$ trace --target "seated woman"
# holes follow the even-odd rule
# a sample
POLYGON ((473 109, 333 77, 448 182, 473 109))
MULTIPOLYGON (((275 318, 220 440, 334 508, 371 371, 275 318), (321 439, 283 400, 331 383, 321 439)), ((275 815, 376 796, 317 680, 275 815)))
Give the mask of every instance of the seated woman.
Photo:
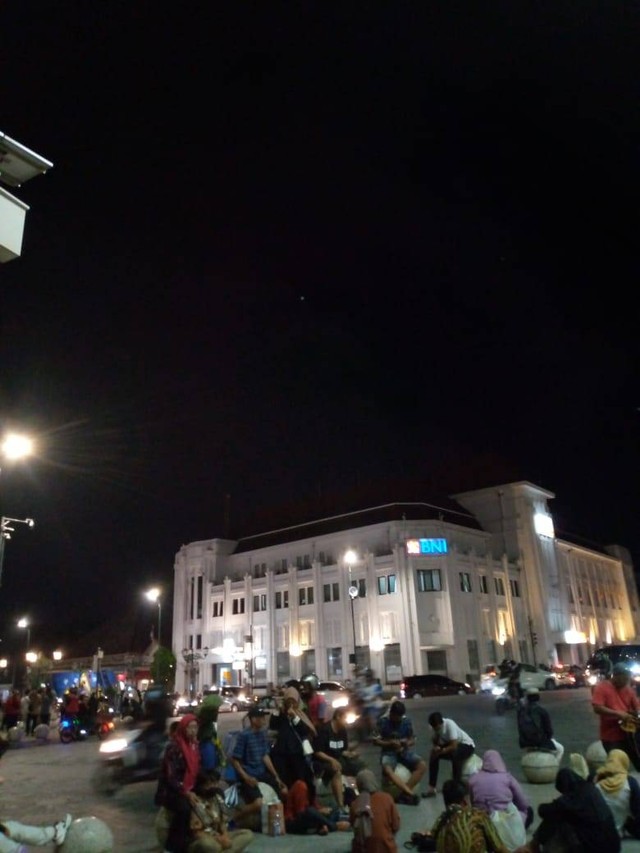
POLYGON ((533 821, 533 810, 519 783, 508 770, 502 757, 497 750, 488 750, 484 753, 481 769, 469 777, 468 781, 471 803, 474 807, 481 809, 490 815, 495 811, 504 811, 513 803, 520 813, 523 823, 523 828, 527 828, 533 821))
POLYGON ((538 813, 542 820, 530 843, 519 849, 518 853, 537 853, 548 850, 561 851, 567 853, 621 853, 621 841, 610 810, 595 785, 568 768, 562 768, 557 775, 555 785, 561 796, 550 802, 539 806, 538 813))
POLYGON ((640 786, 636 778, 629 774, 630 760, 626 752, 618 749, 612 749, 608 754, 606 762, 596 771, 595 782, 611 811, 617 829, 621 837, 628 834, 640 839, 640 786))
POLYGON ((307 781, 297 780, 290 786, 284 803, 285 823, 287 834, 306 834, 312 831, 322 836, 337 830, 345 831, 351 829, 348 821, 338 819, 338 809, 332 810, 327 807, 321 807, 316 800, 314 787, 307 781))
POLYGON ((297 780, 310 781, 313 785, 313 772, 311 766, 311 758, 314 751, 310 740, 318 735, 316 729, 302 709, 300 695, 294 687, 288 687, 284 690, 282 707, 272 711, 269 726, 276 734, 271 753, 271 758, 279 777, 283 780, 287 787, 291 787, 297 780))

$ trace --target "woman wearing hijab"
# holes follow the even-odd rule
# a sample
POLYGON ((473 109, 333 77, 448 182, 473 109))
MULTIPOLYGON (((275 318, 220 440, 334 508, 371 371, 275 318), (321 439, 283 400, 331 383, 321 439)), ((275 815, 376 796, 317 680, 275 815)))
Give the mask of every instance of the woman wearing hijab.
POLYGON ((621 853, 621 841, 611 813, 603 798, 592 782, 586 780, 569 768, 562 768, 557 775, 555 785, 561 796, 551 802, 539 806, 538 813, 542 821, 529 844, 520 849, 519 853, 536 853, 550 849, 569 853, 621 853))
MULTIPOLYGON (((523 824, 523 830, 533 822, 533 810, 519 783, 508 770, 500 753, 496 750, 490 750, 484 752, 481 769, 469 777, 468 781, 471 803, 474 807, 481 809, 490 815, 495 811, 505 811, 513 804, 519 813, 523 824)), ((527 837, 523 833, 521 842, 527 837)))
POLYGON ((311 766, 312 748, 311 741, 317 734, 316 728, 301 708, 300 695, 294 687, 288 687, 283 691, 283 707, 272 712, 270 720, 270 729, 276 732, 276 738, 271 753, 271 757, 279 776, 288 788, 298 780, 302 780, 314 787, 314 776, 311 766))
POLYGON ((171 853, 186 853, 189 841, 189 831, 191 810, 198 800, 194 790, 200 767, 200 754, 197 740, 198 724, 196 716, 192 714, 186 714, 180 719, 174 735, 167 745, 160 771, 160 775, 155 800, 156 805, 163 806, 170 814, 170 824, 165 849, 171 853))
POLYGON ((613 749, 608 753, 606 762, 596 771, 595 782, 612 813, 616 827, 621 837, 628 833, 636 838, 640 838, 640 786, 637 780, 629 774, 630 762, 629 756, 623 750, 613 749))
POLYGON ((359 793, 350 806, 350 821, 355 830, 350 853, 397 853, 398 848, 395 837, 400 828, 400 818, 398 809, 391 795, 379 789, 378 783, 371 770, 360 770, 356 777, 356 786, 359 793), (366 814, 367 831, 359 830, 359 823, 366 814))

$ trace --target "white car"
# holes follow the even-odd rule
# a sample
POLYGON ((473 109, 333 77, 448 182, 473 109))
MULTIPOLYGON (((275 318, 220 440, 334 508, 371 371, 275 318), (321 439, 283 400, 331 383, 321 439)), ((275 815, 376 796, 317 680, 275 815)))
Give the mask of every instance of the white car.
MULTIPOLYGON (((555 674, 551 671, 528 664, 522 663, 520 666, 520 685, 525 692, 530 688, 536 688, 540 690, 554 690, 558 684, 555 674)), ((508 678, 495 679, 492 691, 493 696, 499 696, 505 693, 508 685, 508 678)))

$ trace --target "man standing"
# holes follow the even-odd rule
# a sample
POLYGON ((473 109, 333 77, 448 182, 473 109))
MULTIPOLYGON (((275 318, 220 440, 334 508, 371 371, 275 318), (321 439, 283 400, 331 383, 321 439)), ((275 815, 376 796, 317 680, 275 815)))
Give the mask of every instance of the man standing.
POLYGON ((415 738, 411 721, 409 717, 405 716, 405 705, 399 701, 394 701, 391 706, 387 717, 382 717, 379 721, 379 735, 373 739, 374 744, 382 747, 381 760, 383 777, 387 778, 402 792, 397 802, 409 805, 418 805, 420 801, 414 790, 426 772, 426 763, 423 758, 413 751, 415 743, 415 738), (398 764, 405 766, 412 773, 406 783, 395 771, 398 764))
POLYGON ((432 797, 437 793, 436 786, 440 760, 447 760, 452 762, 452 777, 454 781, 460 782, 462 777, 462 769, 464 764, 473 753, 475 749, 475 744, 471 737, 451 719, 443 718, 440 712, 434 712, 429 715, 428 721, 433 731, 432 741, 433 745, 429 761, 429 788, 422 796, 432 797))
POLYGON ((342 813, 345 809, 343 775, 356 776, 359 771, 365 769, 365 764, 357 757, 355 752, 349 749, 348 734, 346 723, 347 707, 340 707, 335 709, 331 722, 320 725, 318 729, 318 736, 313 740, 315 772, 319 770, 324 784, 330 787, 338 808, 342 813))
POLYGON ((528 688, 526 695, 526 703, 518 709, 518 722, 519 744, 521 748, 547 750, 555 752, 560 764, 565 749, 558 741, 553 738, 553 730, 549 713, 540 703, 540 693, 538 688, 528 688))
POLYGON ((639 724, 638 716, 640 709, 640 704, 634 690, 629 687, 630 673, 625 664, 619 662, 613 666, 611 678, 600 682, 593 688, 592 705, 594 711, 600 718, 599 725, 602 744, 607 753, 616 748, 626 752, 636 770, 640 770, 640 758, 636 745, 636 728, 639 724), (623 730, 623 725, 629 728, 630 732, 623 730))

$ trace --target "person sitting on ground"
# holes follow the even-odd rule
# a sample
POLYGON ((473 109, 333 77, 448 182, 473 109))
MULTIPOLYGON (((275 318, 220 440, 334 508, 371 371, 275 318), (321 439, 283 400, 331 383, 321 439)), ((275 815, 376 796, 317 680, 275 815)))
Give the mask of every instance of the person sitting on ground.
POLYGON ((569 768, 561 768, 557 775, 555 785, 561 796, 549 803, 543 803, 538 808, 538 813, 542 820, 529 843, 518 849, 515 853, 537 853, 548 850, 574 853, 621 853, 621 841, 611 812, 604 799, 593 783, 584 779, 569 768))
POLYGON ((350 824, 345 820, 337 809, 333 810, 327 807, 323 807, 317 802, 315 788, 306 780, 296 780, 288 790, 284 805, 285 825, 287 833, 292 834, 304 835, 314 831, 319 835, 326 835, 330 832, 350 830, 350 824))
POLYGON ((313 740, 314 756, 314 765, 316 773, 321 776, 325 786, 330 787, 338 809, 343 813, 345 808, 344 789, 344 776, 354 776, 361 770, 366 768, 363 761, 357 758, 357 753, 349 748, 346 720, 348 711, 346 707, 340 707, 335 709, 332 720, 319 726, 317 737, 313 740))
POLYGON ((508 848, 504 845, 486 812, 470 804, 468 786, 462 780, 449 779, 443 784, 442 791, 445 809, 436 820, 431 830, 423 834, 435 842, 434 849, 441 853, 493 853, 509 853, 508 848))
POLYGON ((260 781, 270 785, 283 800, 287 794, 287 787, 275 767, 271 757, 271 745, 263 724, 266 717, 258 706, 252 706, 247 713, 249 727, 240 731, 229 759, 239 778, 239 792, 244 804, 238 808, 234 818, 236 823, 253 822, 255 818, 260 816, 263 799, 259 786, 260 781))
POLYGON ((621 837, 629 835, 640 839, 640 786, 636 778, 629 773, 630 761, 626 752, 614 748, 608 755, 605 763, 595 771, 595 784, 604 798, 611 811, 618 831, 621 837))
POLYGON ((197 799, 192 806, 190 825, 190 842, 187 849, 189 853, 220 853, 224 850, 233 853, 240 853, 250 844, 255 835, 250 829, 237 829, 229 830, 223 795, 219 784, 219 773, 200 771, 194 789, 197 799))
POLYGON ((356 784, 359 793, 350 806, 350 822, 355 830, 350 853, 396 853, 397 847, 395 836, 401 825, 400 816, 396 805, 390 794, 380 790, 374 775, 371 770, 365 769, 357 773, 356 784), (365 820, 368 827, 366 832, 360 829, 363 813, 366 814, 365 820))
POLYGON ((311 740, 317 736, 317 730, 302 708, 300 696, 296 689, 291 686, 284 689, 282 707, 274 709, 270 718, 270 728, 277 733, 271 752, 274 765, 286 785, 290 786, 300 778, 313 784, 313 774, 311 766, 311 758, 313 751, 311 740))
POLYGON ((630 672, 625 663, 616 663, 613 667, 611 677, 596 684, 592 694, 592 709, 599 716, 600 739, 607 754, 613 749, 621 749, 627 753, 635 769, 640 771, 640 758, 634 736, 625 731, 621 724, 635 730, 640 712, 640 703, 635 691, 629 686, 630 672))
POLYGON ((413 791, 425 774, 427 765, 424 759, 413 750, 416 741, 411 720, 406 714, 405 704, 395 700, 390 707, 388 715, 379 719, 378 735, 373 740, 374 744, 381 747, 381 764, 383 776, 401 791, 398 803, 418 806, 420 799, 413 791), (407 768, 411 774, 406 783, 395 771, 399 764, 407 768))
POLYGON ((520 813, 525 828, 529 827, 534 817, 533 809, 519 783, 508 770, 500 753, 496 750, 488 750, 484 753, 481 769, 469 777, 468 784, 471 802, 474 807, 481 809, 490 815, 495 811, 504 811, 512 802, 520 813))
POLYGON ((591 781, 593 780, 594 775, 590 770, 585 758, 581 753, 571 753, 569 757, 569 767, 579 776, 583 779, 591 781))
POLYGON ((565 748, 553 736, 553 730, 549 713, 540 703, 540 692, 538 688, 528 688, 526 695, 526 701, 518 710, 517 719, 520 748, 531 750, 549 750, 555 752, 560 764, 565 748))
POLYGON ((465 763, 475 750, 475 744, 471 737, 455 723, 452 719, 444 718, 440 712, 435 711, 430 714, 428 721, 433 733, 432 739, 433 747, 430 754, 429 763, 429 787, 423 796, 432 797, 436 795, 437 791, 436 787, 439 769, 439 762, 444 759, 452 762, 452 778, 459 782, 462 777, 462 769, 465 763))
POLYGON ((72 820, 72 815, 68 814, 54 825, 42 826, 32 826, 9 820, 0 819, 0 850, 9 853, 26 853, 28 847, 44 847, 53 843, 58 849, 63 843, 72 820))

